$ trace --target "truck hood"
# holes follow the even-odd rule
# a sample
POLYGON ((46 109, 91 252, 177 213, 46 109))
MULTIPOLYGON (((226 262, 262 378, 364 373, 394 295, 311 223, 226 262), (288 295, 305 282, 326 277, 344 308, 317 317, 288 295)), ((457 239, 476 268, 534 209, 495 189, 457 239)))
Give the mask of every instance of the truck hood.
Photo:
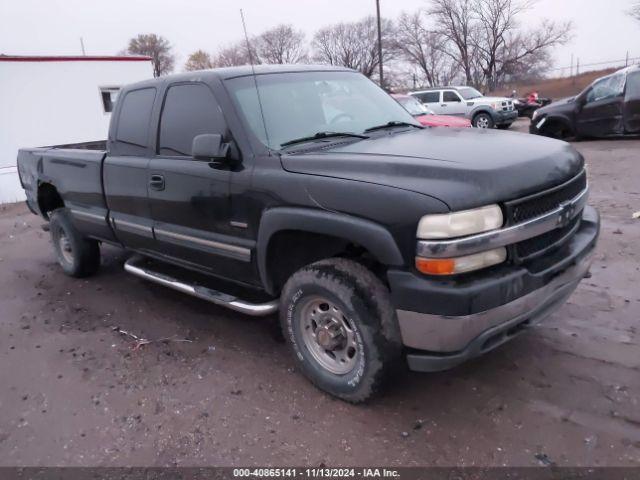
POLYGON ((284 169, 294 173, 339 178, 388 186, 419 193, 439 199, 456 211, 519 198, 560 184, 580 172, 584 163, 582 156, 567 143, 537 136, 493 130, 459 129, 425 129, 386 134, 366 140, 336 144, 334 139, 321 149, 314 143, 315 149, 282 155, 281 160, 284 169))

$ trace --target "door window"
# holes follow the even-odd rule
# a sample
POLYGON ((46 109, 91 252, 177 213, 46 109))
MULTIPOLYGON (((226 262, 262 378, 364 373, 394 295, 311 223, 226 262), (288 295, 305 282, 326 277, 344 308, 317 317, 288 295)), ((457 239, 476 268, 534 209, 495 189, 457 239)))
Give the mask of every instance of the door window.
POLYGON ((426 92, 418 95, 419 98, 422 103, 437 103, 439 102, 440 92, 438 91, 433 91, 431 92, 426 92))
POLYGON ((461 102, 461 100, 457 93, 452 91, 445 91, 443 94, 443 101, 444 103, 449 102, 461 102))
POLYGON ((627 100, 640 100, 640 71, 635 71, 637 72, 630 73, 627 78, 626 95, 627 100))
POLYGON ((162 155, 173 156, 191 156, 192 143, 195 136, 202 134, 219 134, 224 135, 226 131, 226 125, 220 108, 210 89, 203 84, 183 84, 172 86, 168 89, 161 114, 158 153, 162 155))
POLYGON ((599 80, 593 84, 593 85, 587 96, 586 103, 591 103, 596 101, 614 98, 621 95, 624 91, 625 78, 625 74, 617 74, 612 76, 599 80))

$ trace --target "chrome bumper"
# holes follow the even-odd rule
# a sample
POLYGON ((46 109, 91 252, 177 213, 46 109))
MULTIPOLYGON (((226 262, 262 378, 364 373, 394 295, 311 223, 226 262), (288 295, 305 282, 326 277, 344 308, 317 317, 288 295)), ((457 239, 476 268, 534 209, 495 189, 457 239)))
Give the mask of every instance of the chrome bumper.
MULTIPOLYGON (((399 310, 397 314, 403 342, 405 346, 416 349, 435 352, 440 356, 453 353, 451 360, 456 364, 489 350, 483 346, 493 337, 526 322, 526 326, 535 325, 559 308, 575 289, 582 278, 587 274, 593 259, 593 250, 567 269, 543 287, 505 305, 473 315, 454 317, 426 314, 399 310), (455 363, 457 357, 456 352, 460 352, 463 357, 455 363)), ((428 370, 434 371, 450 368, 449 365, 428 370)), ((494 341, 490 349, 497 346, 494 341)))

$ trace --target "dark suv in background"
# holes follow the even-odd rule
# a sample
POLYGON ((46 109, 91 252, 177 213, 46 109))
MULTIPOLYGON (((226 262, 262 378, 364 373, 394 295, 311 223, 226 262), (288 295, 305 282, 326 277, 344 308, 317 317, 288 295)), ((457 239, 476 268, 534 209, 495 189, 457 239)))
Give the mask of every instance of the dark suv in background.
POLYGON ((531 133, 558 138, 577 137, 602 137, 640 134, 640 66, 633 66, 597 80, 576 96, 555 102, 534 112, 530 128, 531 133))

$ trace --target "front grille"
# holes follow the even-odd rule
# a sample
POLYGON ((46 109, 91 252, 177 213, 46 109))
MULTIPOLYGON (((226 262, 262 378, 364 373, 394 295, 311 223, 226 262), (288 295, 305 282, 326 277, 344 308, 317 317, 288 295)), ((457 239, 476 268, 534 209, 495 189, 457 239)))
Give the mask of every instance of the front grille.
POLYGON ((556 209, 563 203, 573 199, 579 195, 587 186, 587 179, 586 172, 583 170, 580 174, 563 184, 548 190, 520 199, 505 203, 505 209, 507 224, 512 225, 518 224, 546 214, 556 209))
POLYGON ((553 230, 544 234, 521 242, 515 245, 515 259, 520 262, 530 260, 556 247, 560 247, 564 243, 577 227, 582 215, 579 213, 567 226, 553 230))
MULTIPOLYGON (((558 208, 562 204, 575 198, 587 188, 587 178, 585 170, 567 182, 551 189, 517 200, 505 203, 505 209, 506 219, 509 226, 522 223, 544 215, 558 208)), ((521 242, 511 247, 511 255, 513 260, 518 263, 533 259, 550 250, 562 246, 577 229, 583 213, 579 211, 575 218, 565 226, 551 231, 544 234, 521 242)))

